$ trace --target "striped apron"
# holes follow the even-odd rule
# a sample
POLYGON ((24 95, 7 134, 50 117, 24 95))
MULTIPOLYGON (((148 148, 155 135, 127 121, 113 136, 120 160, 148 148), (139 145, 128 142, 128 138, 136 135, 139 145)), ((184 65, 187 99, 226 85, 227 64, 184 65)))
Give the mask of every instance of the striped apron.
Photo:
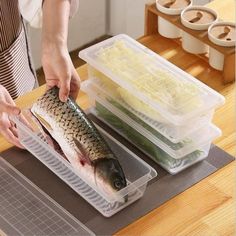
POLYGON ((31 61, 29 51, 28 43, 25 26, 21 15, 19 11, 18 0, 0 0, 0 84, 4 86, 8 91, 12 97, 14 99, 23 94, 27 92, 32 90, 35 86, 37 82, 34 70, 31 61))

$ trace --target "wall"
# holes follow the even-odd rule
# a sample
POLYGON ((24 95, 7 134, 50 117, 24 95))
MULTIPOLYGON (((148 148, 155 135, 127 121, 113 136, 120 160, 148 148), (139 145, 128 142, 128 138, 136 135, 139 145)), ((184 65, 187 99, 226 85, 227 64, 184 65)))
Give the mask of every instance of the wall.
MULTIPOLYGON (((110 5, 108 7, 110 12, 108 18, 109 20, 108 31, 111 35, 115 35, 121 33, 125 33, 132 37, 136 39, 137 38, 143 35, 144 29, 144 16, 145 4, 148 3, 155 2, 155 0, 109 0, 110 5)), ((194 4, 205 4, 211 1, 209 0, 194 0, 194 4)))
POLYGON ((108 7, 110 13, 108 17, 109 22, 108 29, 108 33, 111 35, 115 35, 121 33, 125 33, 135 38, 136 38, 140 37, 143 33, 144 29, 144 14, 145 4, 151 0, 109 0, 110 5, 108 7))
MULTIPOLYGON (((143 35, 144 29, 144 11, 146 3, 155 2, 155 0, 80 0, 80 5, 78 13, 75 16, 70 22, 69 29, 68 46, 70 51, 80 47, 103 35, 107 34, 114 35, 122 33, 126 33, 135 39, 143 35)), ((29 35, 33 58, 36 69, 41 66, 40 58, 41 50, 40 44, 41 38, 41 30, 37 29, 29 28, 29 35)), ((211 0, 194 0, 194 4, 205 4, 211 0)))
MULTIPOLYGON (((74 17, 70 22, 69 26, 69 30, 68 45, 70 51, 80 47, 88 43, 101 36, 106 34, 106 0, 80 0, 80 5, 78 13, 74 17)), ((37 70, 41 65, 40 57, 41 51, 40 43, 41 39, 41 29, 34 29, 30 27, 29 30, 29 38, 31 46, 31 50, 35 67, 37 70)))

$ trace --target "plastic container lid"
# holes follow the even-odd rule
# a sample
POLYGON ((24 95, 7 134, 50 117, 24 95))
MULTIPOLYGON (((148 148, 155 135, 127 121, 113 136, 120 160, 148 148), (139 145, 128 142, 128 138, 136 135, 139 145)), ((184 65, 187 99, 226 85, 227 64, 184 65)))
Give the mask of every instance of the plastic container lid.
POLYGON ((34 184, 10 164, 0 156, 0 180, 1 192, 0 197, 1 215, 1 235, 66 235, 71 235, 95 236, 95 234, 76 218, 72 215, 44 192, 40 188, 34 184), (2 231, 6 231, 3 234, 2 231))
POLYGON ((178 143, 173 143, 160 134, 156 130, 149 126, 144 122, 137 116, 130 112, 131 108, 126 106, 118 97, 114 97, 110 96, 108 91, 104 90, 92 81, 88 80, 82 83, 81 90, 87 93, 89 97, 100 103, 107 109, 116 116, 131 127, 136 130, 143 135, 154 144, 159 147, 167 153, 174 159, 179 159, 196 150, 198 147, 210 142, 217 137, 221 135, 221 131, 215 126, 211 124, 203 127, 188 137, 178 143))
POLYGON ((128 36, 122 34, 109 39, 80 51, 79 56, 96 69, 104 74, 123 88, 127 89, 130 93, 137 97, 161 114, 172 123, 176 125, 183 125, 189 120, 202 114, 223 104, 225 100, 223 96, 185 72, 136 41, 128 36))
POLYGON ((26 111, 23 111, 24 116, 31 126, 31 129, 26 126, 20 119, 19 117, 12 117, 17 126, 20 141, 25 148, 29 151, 54 173, 73 189, 76 192, 94 207, 102 214, 108 218, 138 199, 142 196, 146 188, 144 188, 151 179, 157 176, 156 170, 149 165, 99 127, 98 128, 104 138, 108 143, 111 149, 116 155, 122 167, 126 177, 128 185, 116 193, 109 195, 101 191, 89 181, 78 171, 63 157, 48 144, 46 138, 41 132, 41 130, 32 118, 30 113, 26 111), (124 203, 124 199, 128 194, 128 201, 124 203))
POLYGON ((236 38, 236 30, 235 32, 236 27, 235 23, 231 22, 218 22, 211 25, 208 30, 208 36, 211 41, 217 45, 226 47, 230 47, 235 46, 236 38))

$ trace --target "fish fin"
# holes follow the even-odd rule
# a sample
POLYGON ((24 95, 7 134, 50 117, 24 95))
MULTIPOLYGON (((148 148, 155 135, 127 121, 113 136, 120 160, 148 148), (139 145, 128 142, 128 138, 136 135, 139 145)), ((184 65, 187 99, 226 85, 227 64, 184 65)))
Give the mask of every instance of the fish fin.
POLYGON ((45 127, 50 131, 52 131, 53 130, 50 124, 43 118, 41 117, 43 116, 41 116, 35 112, 33 112, 34 116, 38 119, 41 124, 43 124, 44 128, 45 127))
POLYGON ((96 173, 97 169, 97 165, 95 165, 94 168, 94 176, 96 186, 97 184, 97 178, 96 175, 97 177, 96 173))
MULTIPOLYGON (((81 159, 81 161, 86 163, 91 164, 91 160, 90 160, 88 152, 87 152, 83 146, 79 141, 79 140, 74 137, 73 140, 78 150, 76 150, 78 154, 80 159, 81 159)), ((82 162, 81 164, 83 164, 82 162)))
POLYGON ((36 115, 31 111, 30 112, 32 119, 36 124, 36 125, 45 139, 48 145, 50 146, 56 151, 65 159, 69 161, 68 159, 62 150, 59 144, 52 136, 46 127, 43 125, 41 123, 38 119, 36 115))
POLYGON ((105 158, 101 158, 93 161, 94 173, 95 184, 97 185, 97 169, 98 171, 97 167, 99 163, 105 161, 103 160, 108 160, 105 158))

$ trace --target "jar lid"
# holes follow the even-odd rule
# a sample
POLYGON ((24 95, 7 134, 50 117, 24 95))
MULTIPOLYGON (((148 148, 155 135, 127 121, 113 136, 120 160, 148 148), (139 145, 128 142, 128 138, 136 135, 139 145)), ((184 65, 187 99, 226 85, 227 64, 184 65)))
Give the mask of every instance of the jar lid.
POLYGON ((231 22, 218 22, 209 27, 208 32, 208 36, 211 41, 217 45, 222 46, 228 47, 235 46, 236 38, 236 27, 235 23, 231 22))
POLYGON ((205 30, 213 23, 217 21, 218 17, 217 13, 213 10, 207 7, 203 6, 189 6, 191 7, 187 7, 181 14, 181 21, 183 25, 189 28, 196 30, 205 30))
POLYGON ((180 15, 182 11, 183 10, 187 7, 191 5, 192 5, 192 0, 156 0, 156 5, 157 9, 163 13, 170 15, 180 15))

